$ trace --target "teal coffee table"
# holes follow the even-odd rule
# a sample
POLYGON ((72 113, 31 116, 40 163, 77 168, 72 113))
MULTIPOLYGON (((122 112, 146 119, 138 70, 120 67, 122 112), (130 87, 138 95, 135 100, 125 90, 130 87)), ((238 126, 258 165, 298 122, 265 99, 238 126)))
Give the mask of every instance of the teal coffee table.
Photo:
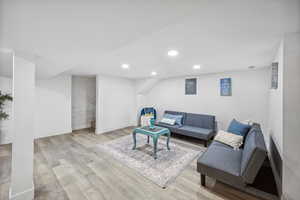
POLYGON ((152 128, 148 127, 150 126, 147 126, 143 127, 135 128, 133 132, 133 137, 134 143, 133 150, 137 149, 136 148, 136 134, 140 134, 147 135, 147 143, 149 144, 150 137, 152 137, 153 141, 154 149, 154 159, 157 159, 157 144, 159 136, 164 135, 168 136, 167 137, 167 141, 166 146, 167 144, 167 149, 170 150, 169 146, 169 142, 171 133, 170 133, 169 129, 157 126, 155 126, 152 128))

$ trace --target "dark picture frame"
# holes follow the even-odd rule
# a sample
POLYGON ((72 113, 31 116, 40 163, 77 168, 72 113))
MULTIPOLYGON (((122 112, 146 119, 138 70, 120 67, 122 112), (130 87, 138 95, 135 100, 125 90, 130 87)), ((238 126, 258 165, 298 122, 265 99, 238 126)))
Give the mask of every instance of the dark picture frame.
POLYGON ((197 93, 197 78, 187 78, 189 79, 185 79, 185 95, 196 95, 197 93))
POLYGON ((278 62, 274 62, 276 63, 272 63, 271 70, 272 74, 271 72, 271 89, 277 89, 278 87, 278 62))
POLYGON ((231 78, 223 78, 221 79, 220 80, 220 95, 223 96, 232 96, 232 85, 231 78))

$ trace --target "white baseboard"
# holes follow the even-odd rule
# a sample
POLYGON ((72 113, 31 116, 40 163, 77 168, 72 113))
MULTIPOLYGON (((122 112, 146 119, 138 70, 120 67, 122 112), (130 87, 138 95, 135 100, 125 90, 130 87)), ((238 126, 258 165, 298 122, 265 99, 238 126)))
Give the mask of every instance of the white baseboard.
POLYGON ((99 130, 98 131, 97 127, 95 133, 98 134, 102 134, 113 131, 118 130, 125 128, 132 127, 132 125, 125 125, 127 126, 122 126, 115 128, 110 128, 99 130))
POLYGON ((64 130, 57 132, 48 133, 44 135, 40 136, 37 136, 33 139, 37 139, 50 137, 58 135, 69 134, 67 133, 72 133, 72 129, 67 129, 65 130, 64 130))
POLYGON ((10 187, 9 194, 9 200, 33 200, 34 198, 34 186, 33 184, 32 188, 26 190, 12 195, 11 189, 10 187))

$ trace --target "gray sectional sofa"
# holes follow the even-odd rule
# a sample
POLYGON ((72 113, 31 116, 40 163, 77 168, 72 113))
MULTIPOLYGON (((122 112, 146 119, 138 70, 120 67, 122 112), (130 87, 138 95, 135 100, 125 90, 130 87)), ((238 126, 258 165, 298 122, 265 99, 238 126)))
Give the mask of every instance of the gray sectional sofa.
POLYGON ((158 122, 155 124, 158 126, 169 128, 172 133, 174 133, 192 137, 195 138, 200 139, 204 141, 204 145, 207 146, 207 142, 214 137, 214 136, 216 132, 216 127, 215 116, 209 115, 197 114, 181 112, 173 111, 165 111, 165 114, 182 115, 183 117, 182 121, 182 125, 169 125, 164 123, 158 122))
POLYGON ((245 191, 253 191, 248 189, 248 186, 252 184, 254 181, 267 156, 267 151, 262 132, 259 124, 253 124, 247 135, 245 140, 243 149, 235 150, 231 147, 219 142, 215 141, 209 146, 206 152, 201 155, 197 162, 197 170, 201 175, 201 184, 205 187, 205 177, 208 176, 213 178, 224 183, 245 191))

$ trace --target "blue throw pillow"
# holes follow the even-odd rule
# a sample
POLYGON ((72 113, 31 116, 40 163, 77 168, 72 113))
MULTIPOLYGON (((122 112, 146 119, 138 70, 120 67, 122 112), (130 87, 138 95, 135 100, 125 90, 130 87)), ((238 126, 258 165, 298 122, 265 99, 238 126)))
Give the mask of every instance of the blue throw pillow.
POLYGON ((246 137, 246 136, 249 131, 251 127, 250 125, 244 124, 240 122, 236 121, 238 120, 233 119, 230 124, 227 131, 228 132, 232 133, 246 137))
POLYGON ((163 118, 174 119, 175 120, 175 124, 180 125, 178 126, 182 126, 182 122, 183 116, 181 115, 165 114, 164 114, 163 118))

